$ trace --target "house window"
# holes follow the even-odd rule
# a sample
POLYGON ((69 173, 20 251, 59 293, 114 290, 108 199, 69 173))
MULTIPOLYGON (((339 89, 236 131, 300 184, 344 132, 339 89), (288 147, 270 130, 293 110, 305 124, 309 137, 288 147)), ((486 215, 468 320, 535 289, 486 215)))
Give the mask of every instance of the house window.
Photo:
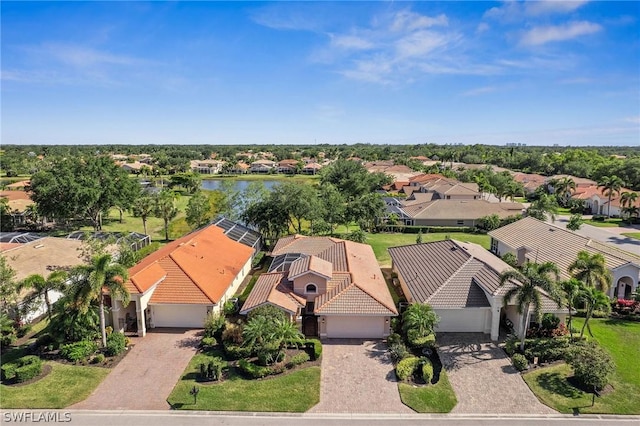
POLYGON ((498 253, 498 241, 494 238, 492 238, 491 241, 491 251, 496 254, 498 253))
POLYGON ((317 293, 317 288, 315 284, 307 284, 307 285, 305 289, 305 293, 317 293))
POLYGON ((457 225, 464 225, 464 220, 457 220, 457 225))

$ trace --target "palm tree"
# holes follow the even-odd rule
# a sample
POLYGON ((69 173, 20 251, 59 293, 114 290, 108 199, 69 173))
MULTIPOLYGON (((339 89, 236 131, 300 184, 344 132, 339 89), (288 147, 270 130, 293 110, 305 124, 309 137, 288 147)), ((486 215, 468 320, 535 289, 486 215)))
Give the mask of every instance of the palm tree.
POLYGON ((571 177, 565 177, 554 182, 554 186, 555 192, 558 198, 562 203, 565 206, 572 193, 572 192, 576 190, 576 183, 571 177))
POLYGON ((283 349, 286 344, 293 343, 299 343, 305 338, 299 330, 297 324, 287 319, 276 319, 272 326, 272 330, 270 334, 270 339, 275 342, 279 342, 279 349, 283 349))
POLYGON ((81 265, 74 268, 71 273, 72 283, 70 291, 71 298, 77 303, 82 311, 86 312, 91 304, 95 301, 99 302, 100 325, 103 347, 106 347, 106 338, 104 298, 105 291, 110 294, 112 298, 121 298, 124 306, 128 305, 130 299, 130 295, 124 284, 128 277, 128 270, 120 264, 112 262, 112 258, 111 254, 103 254, 93 257, 89 265, 81 265))
POLYGON ((557 282, 559 275, 559 269, 553 262, 547 262, 540 264, 528 262, 523 265, 521 269, 510 269, 502 273, 500 277, 500 286, 504 285, 509 282, 515 285, 505 293, 503 300, 504 305, 507 306, 509 301, 513 298, 515 298, 518 313, 522 315, 521 343, 520 346, 521 351, 524 351, 525 340, 532 306, 538 322, 541 320, 542 314, 541 308, 542 302, 541 290, 547 292, 561 307, 560 298, 557 291, 557 282), (520 285, 513 283, 518 281, 520 285))
POLYGON ((178 210, 175 206, 175 195, 172 191, 168 190, 163 190, 156 199, 155 208, 154 212, 156 216, 163 219, 164 223, 165 236, 165 240, 169 241, 168 226, 170 221, 177 216, 178 210))
POLYGON ((623 211, 625 211, 630 214, 628 215, 631 217, 630 207, 634 207, 635 203, 639 196, 638 193, 634 192, 624 191, 620 196, 620 202, 623 208, 623 211))
POLYGON ((51 273, 46 279, 41 274, 33 274, 25 278, 18 286, 18 290, 20 290, 32 288, 37 296, 43 296, 47 309, 47 313, 49 320, 51 320, 52 314, 51 305, 49 297, 49 291, 54 290, 60 291, 64 290, 68 275, 66 271, 58 270, 51 273))
POLYGON ((560 283, 560 287, 564 294, 564 303, 569 312, 568 325, 569 330, 570 334, 570 338, 573 339, 572 322, 572 313, 575 307, 575 302, 576 302, 581 291, 584 290, 584 283, 574 278, 564 281, 560 283))
POLYGON ((605 259, 603 255, 599 253, 591 254, 586 251, 580 251, 576 260, 569 265, 568 272, 575 278, 586 284, 587 286, 595 288, 601 291, 607 291, 611 285, 612 276, 605 263, 605 259))
POLYGON ((261 348, 268 340, 272 330, 272 320, 265 316, 259 315, 261 316, 256 316, 250 319, 243 329, 243 346, 247 346, 253 348, 261 348))
POLYGON ((148 196, 142 196, 135 199, 132 207, 133 215, 142 219, 144 232, 145 235, 148 235, 147 230, 147 219, 154 214, 155 208, 155 203, 152 197, 148 196))
POLYGON ((604 195, 608 196, 608 212, 607 216, 610 218, 611 217, 610 213, 611 201, 613 194, 619 194, 621 189, 624 185, 624 181, 620 178, 615 175, 609 176, 604 176, 601 181, 598 185, 598 188, 602 188, 604 195))
POLYGON ((578 296, 578 299, 582 301, 586 304, 587 308, 585 319, 580 335, 581 340, 583 337, 585 328, 588 328, 590 335, 593 336, 588 323, 593 315, 594 311, 598 310, 609 309, 610 307, 610 300, 604 292, 598 290, 593 287, 587 287, 582 290, 578 296))
POLYGON ((423 337, 427 336, 433 332, 433 329, 439 320, 439 318, 431 306, 427 304, 413 303, 404 311, 402 319, 402 329, 408 334, 410 330, 417 336, 423 337))

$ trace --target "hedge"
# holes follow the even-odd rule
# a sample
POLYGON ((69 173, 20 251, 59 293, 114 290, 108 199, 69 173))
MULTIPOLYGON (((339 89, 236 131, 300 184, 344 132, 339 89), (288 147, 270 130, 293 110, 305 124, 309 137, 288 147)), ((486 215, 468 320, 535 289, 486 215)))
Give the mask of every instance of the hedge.
POLYGON ((322 353, 322 344, 320 340, 318 339, 307 339, 306 338, 305 343, 314 343, 314 352, 315 360, 319 359, 321 357, 322 353))
MULTIPOLYGON (((413 234, 424 233, 472 233, 476 232, 476 227, 458 226, 417 226, 397 225, 393 225, 393 228, 398 232, 413 234)), ((387 229, 391 227, 390 225, 382 225, 377 228, 381 230, 387 229)))
POLYGON ((512 360, 514 367, 519 371, 524 371, 526 368, 527 370, 528 362, 525 356, 521 354, 517 353, 513 355, 512 360))
POLYGON ((111 334, 107 336, 107 342, 106 351, 107 355, 112 356, 117 356, 125 350, 126 346, 126 339, 123 333, 116 332, 111 334))
POLYGON ((16 382, 25 382, 41 374, 42 370, 42 360, 38 357, 34 355, 29 355, 18 359, 13 363, 6 364, 2 366, 2 380, 10 380, 15 378, 16 382))
POLYGON ((433 365, 429 359, 425 359, 425 361, 423 365, 422 366, 422 375, 423 379, 427 384, 430 383, 433 377, 434 373, 433 365))
POLYGON ((292 368, 298 365, 304 364, 306 362, 310 360, 310 356, 306 352, 302 352, 292 357, 286 364, 286 368, 292 368))
POLYGON ((409 340, 409 345, 415 348, 424 348, 428 347, 432 348, 435 346, 436 338, 435 334, 433 332, 427 336, 421 337, 415 337, 409 340))
POLYGON ((253 351, 252 348, 238 345, 228 342, 224 342, 224 350, 226 355, 231 359, 236 360, 247 357, 251 356, 253 351))
POLYGON ((78 342, 69 344, 61 346, 60 354, 69 361, 76 362, 87 358, 98 350, 98 345, 92 341, 85 340, 78 342))
POLYGON ((402 359, 397 365, 396 368, 396 374, 399 380, 406 381, 410 379, 413 375, 420 363, 420 358, 413 356, 402 359))
POLYGON ((262 367, 250 362, 245 359, 241 359, 238 363, 240 370, 251 378, 256 379, 265 377, 271 374, 271 369, 268 367, 262 367))

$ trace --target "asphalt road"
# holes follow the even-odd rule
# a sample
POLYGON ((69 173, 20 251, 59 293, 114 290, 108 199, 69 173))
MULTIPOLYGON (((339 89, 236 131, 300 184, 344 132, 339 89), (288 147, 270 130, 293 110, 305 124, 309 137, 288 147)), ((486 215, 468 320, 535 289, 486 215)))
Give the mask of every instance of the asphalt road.
MULTIPOLYGON (((640 227, 630 227, 622 229, 613 228, 601 228, 586 224, 583 224, 579 230, 574 232, 578 234, 591 239, 609 244, 613 246, 637 255, 640 255, 640 240, 634 239, 620 234, 619 231, 630 232, 640 232, 640 227), (616 229, 617 233, 612 229, 616 229)), ((554 225, 565 229, 568 221, 569 217, 565 216, 556 217, 556 222, 547 221, 554 225)))
POLYGON ((587 415, 583 416, 559 415, 524 416, 512 415, 442 415, 398 414, 394 415, 380 414, 294 414, 232 413, 157 411, 117 411, 3 410, 0 417, 1 424, 67 423, 76 426, 163 426, 186 425, 214 425, 237 426, 251 425, 274 426, 297 426, 301 425, 320 426, 377 426, 389 425, 412 426, 424 425, 471 426, 530 426, 543 424, 558 425, 568 424, 573 425, 605 426, 621 424, 639 424, 640 416, 587 415), (45 421, 42 416, 48 416, 49 421, 45 421))

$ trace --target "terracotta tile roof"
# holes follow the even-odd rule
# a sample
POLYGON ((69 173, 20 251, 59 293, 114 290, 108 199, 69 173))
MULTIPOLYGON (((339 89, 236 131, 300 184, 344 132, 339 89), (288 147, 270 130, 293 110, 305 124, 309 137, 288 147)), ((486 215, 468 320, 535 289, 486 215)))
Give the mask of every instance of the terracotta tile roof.
POLYGON ((19 200, 27 200, 31 201, 31 199, 29 193, 25 191, 19 190, 12 190, 10 191, 4 191, 0 192, 0 198, 6 198, 10 201, 19 200))
POLYGON ((315 256, 303 256, 292 263, 289 270, 289 279, 293 279, 308 272, 313 272, 328 279, 332 279, 333 266, 330 262, 315 256))
POLYGON ((307 300, 293 293, 291 284, 286 278, 286 273, 266 273, 261 275, 256 282, 249 296, 245 302, 242 308, 241 314, 245 314, 257 307, 266 304, 272 304, 280 307, 295 315, 299 309, 305 306, 307 300))
MULTIPOLYGON (((605 192, 604 188, 600 188, 596 185, 592 186, 589 186, 577 188, 572 197, 573 198, 585 200, 590 198, 596 195, 605 201, 601 204, 605 205, 609 205, 608 196, 603 192, 605 192)), ((621 188, 619 194, 613 194, 611 201, 611 205, 617 207, 622 207, 620 195, 625 192, 638 192, 625 188, 621 188)), ((633 205, 640 208, 640 196, 633 205)))
MULTIPOLYGON (((289 253, 296 254, 305 254, 309 257, 317 257, 317 261, 309 259, 309 262, 317 262, 316 269, 322 268, 325 273, 329 272, 328 265, 331 265, 331 280, 329 280, 327 293, 317 296, 315 302, 316 312, 331 313, 340 313, 344 315, 357 315, 374 314, 397 315, 397 311, 375 257, 372 248, 368 245, 327 237, 308 237, 297 235, 280 238, 271 254, 277 256, 289 253)), ((289 274, 298 274, 306 265, 306 260, 298 259, 292 263, 289 274)), ((251 303, 258 304, 266 302, 264 293, 251 303)))
POLYGON ((587 251, 592 254, 600 253, 604 256, 607 267, 613 269, 631 263, 640 266, 640 256, 626 252, 615 247, 594 241, 572 232, 538 220, 530 216, 490 232, 491 237, 503 243, 515 251, 523 247, 527 249, 526 259, 540 263, 550 261, 555 263, 560 270, 563 279, 569 279, 568 266, 577 258, 579 251, 587 251))
POLYGON ((217 304, 229 287, 253 254, 253 249, 231 239, 224 234, 224 229, 211 225, 170 243, 148 256, 129 270, 130 279, 125 283, 131 292, 144 293, 161 279, 153 293, 150 302, 155 303, 194 303, 217 304))
POLYGON ((422 183, 434 180, 442 179, 446 179, 443 175, 439 174, 421 174, 413 177, 409 179, 410 183, 422 183))

